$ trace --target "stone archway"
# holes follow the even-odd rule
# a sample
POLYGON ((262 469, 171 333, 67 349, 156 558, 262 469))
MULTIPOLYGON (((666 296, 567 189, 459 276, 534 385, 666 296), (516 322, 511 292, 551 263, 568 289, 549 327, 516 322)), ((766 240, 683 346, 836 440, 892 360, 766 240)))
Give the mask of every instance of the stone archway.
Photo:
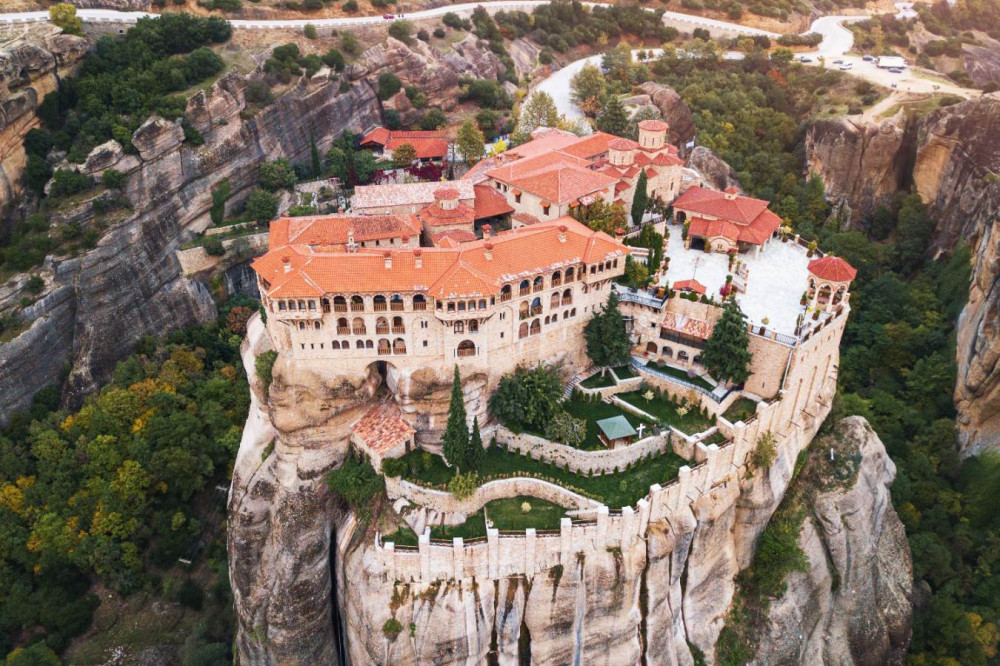
POLYGON ((367 368, 367 380, 373 397, 380 397, 390 394, 395 398, 398 398, 398 392, 399 388, 398 381, 400 377, 400 371, 389 361, 380 359, 371 363, 367 368))

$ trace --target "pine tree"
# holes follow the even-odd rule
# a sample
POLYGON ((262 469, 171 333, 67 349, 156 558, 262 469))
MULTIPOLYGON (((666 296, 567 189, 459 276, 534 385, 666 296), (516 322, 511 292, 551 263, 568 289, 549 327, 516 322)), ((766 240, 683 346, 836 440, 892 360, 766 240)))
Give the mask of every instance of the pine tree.
POLYGON ((448 418, 445 431, 442 438, 444 456, 448 462, 460 470, 462 465, 465 461, 469 444, 469 433, 467 425, 467 418, 459 370, 457 364, 454 369, 454 376, 450 399, 448 418))
POLYGON ((319 153, 314 134, 311 132, 310 139, 310 146, 311 164, 312 176, 317 179, 322 173, 322 168, 319 153))
POLYGON ((632 203, 631 212, 632 224, 637 225, 641 224, 648 202, 648 197, 647 193, 648 181, 645 170, 640 170, 632 203))
POLYGON ((736 384, 743 384, 751 374, 749 368, 753 355, 748 351, 749 341, 745 316, 735 299, 730 299, 725 305, 722 315, 716 324, 701 356, 703 364, 714 378, 721 381, 730 381, 736 384))
POLYGON ((617 136, 623 136, 627 133, 629 117, 626 111, 620 101, 616 96, 612 95, 608 98, 601 113, 596 117, 596 125, 598 130, 617 136))
POLYGON ((478 422, 478 417, 474 417, 473 426, 465 461, 464 469, 468 472, 478 472, 484 453, 481 434, 478 422))
POLYGON ((609 295, 607 303, 601 312, 595 313, 586 326, 584 332, 587 348, 587 353, 594 364, 602 368, 602 376, 607 368, 622 365, 628 362, 630 357, 631 343, 625 328, 624 318, 618 308, 619 301, 616 292, 612 291, 609 295))

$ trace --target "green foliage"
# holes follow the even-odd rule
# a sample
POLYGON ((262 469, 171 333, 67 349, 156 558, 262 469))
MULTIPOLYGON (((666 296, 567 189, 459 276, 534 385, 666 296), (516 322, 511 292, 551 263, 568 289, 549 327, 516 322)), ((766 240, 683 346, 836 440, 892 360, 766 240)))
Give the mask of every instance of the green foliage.
POLYGON ((463 102, 470 101, 485 109, 506 109, 511 107, 512 102, 501 84, 495 80, 485 79, 473 79, 466 82, 464 90, 460 93, 459 101, 463 102))
POLYGON ((382 630, 386 638, 390 641, 394 641, 402 631, 403 628, 401 623, 394 618, 389 618, 384 624, 382 630))
POLYGON ((586 436, 586 428, 587 424, 584 419, 577 418, 565 411, 558 411, 552 417, 545 429, 545 437, 551 440, 575 447, 579 447, 583 442, 586 436))
POLYGON ((369 150, 358 150, 354 149, 355 139, 355 134, 345 130, 332 144, 325 157, 325 165, 341 182, 345 187, 352 188, 356 185, 368 183, 375 171, 375 158, 369 150))
POLYGON ((629 121, 628 114, 621 103, 617 96, 611 95, 606 101, 601 112, 597 115, 595 124, 598 130, 604 132, 618 136, 623 136, 627 133, 629 121))
POLYGON ((39 275, 32 275, 26 282, 24 288, 28 293, 35 294, 39 293, 44 287, 44 281, 39 275))
POLYGON ((57 197, 70 196, 88 190, 94 186, 94 181, 90 176, 67 169, 58 169, 54 174, 52 184, 50 190, 50 196, 57 197))
POLYGON ((465 473, 458 473, 449 480, 448 485, 448 491, 458 500, 463 500, 473 495, 480 484, 478 475, 474 472, 467 472, 465 473))
POLYGON ((384 490, 384 484, 383 477, 376 473, 364 455, 352 449, 346 457, 340 467, 328 473, 327 478, 327 485, 353 509, 366 518, 371 515, 372 505, 384 490))
POLYGON ((258 355, 255 360, 255 373, 262 383, 265 395, 269 390, 270 385, 273 379, 273 367, 277 359, 278 355, 276 351, 266 351, 258 355))
POLYGON ((273 194, 258 188, 256 188, 250 192, 245 205, 245 212, 250 219, 259 223, 265 223, 277 216, 278 206, 277 198, 273 194))
POLYGON ((318 32, 316 26, 311 24, 306 24, 303 30, 303 34, 307 39, 314 40, 318 38, 318 32))
POLYGON ((54 5, 49 8, 49 19, 53 24, 62 29, 64 33, 72 35, 83 35, 83 24, 82 19, 77 16, 76 7, 68 2, 63 2, 54 5))
POLYGON ((588 206, 580 206, 573 209, 572 216, 592 230, 599 231, 614 236, 619 229, 624 230, 628 225, 628 219, 623 205, 618 202, 609 202, 603 199, 599 199, 588 206))
POLYGON ((406 44, 410 44, 412 40, 413 29, 413 25, 410 21, 404 20, 396 20, 389 26, 388 35, 406 44))
POLYGON ((411 166, 417 157, 416 149, 411 143, 403 143, 393 150, 393 163, 399 168, 403 168, 411 166))
POLYGON ((218 226, 224 221, 225 213, 225 205, 232 191, 228 177, 223 179, 211 190, 212 204, 210 211, 210 217, 214 225, 218 226))
POLYGON ((291 189, 298 181, 295 172, 292 166, 286 158, 279 158, 273 161, 263 163, 260 167, 260 183, 263 188, 271 192, 274 192, 281 189, 291 189))
POLYGON ((648 192, 647 194, 648 181, 645 170, 640 170, 636 185, 636 188, 631 208, 631 217, 633 225, 638 225, 642 223, 642 220, 647 208, 648 200, 648 192))
POLYGON ((446 125, 448 121, 446 115, 438 108, 434 108, 427 111, 422 117, 420 121, 420 127, 424 130, 435 130, 446 125))
POLYGON ((399 477, 407 473, 409 466, 405 460, 397 458, 387 458, 382 461, 381 470, 385 477, 391 477, 389 478, 399 477))
POLYGON ((361 52, 361 46, 359 41, 353 33, 349 31, 341 31, 341 47, 345 53, 356 55, 361 52))
POLYGON ((109 189, 121 189, 125 178, 124 174, 114 169, 108 169, 102 173, 102 184, 109 189))
POLYGON ((587 353, 593 363, 599 367, 604 368, 622 365, 629 361, 630 355, 631 343, 626 332, 624 319, 618 307, 619 300, 616 292, 611 291, 606 304, 600 312, 595 312, 591 319, 586 325, 584 332, 586 343, 587 353))
MULTIPOLYGON (((125 595, 155 584, 152 566, 166 571, 181 557, 195 557, 197 542, 213 537, 203 529, 194 507, 211 505, 215 485, 226 482, 249 407, 249 392, 240 368, 239 339, 217 323, 171 334, 166 340, 143 342, 138 353, 117 364, 113 382, 85 400, 83 407, 74 413, 58 410, 59 392, 55 387, 38 393, 29 412, 14 415, 0 437, 0 537, 5 545, 0 560, 5 582, 0 591, 0 655, 11 651, 17 640, 38 640, 54 650, 63 651, 70 639, 86 630, 99 600, 88 591, 97 583, 125 595)), ((49 663, 43 660, 18 661, 16 657, 9 663, 49 663)))
POLYGON ((765 470, 769 469, 775 460, 777 455, 776 441, 772 432, 769 430, 759 436, 751 458, 751 462, 756 468, 765 470))
POLYGON ((626 256, 625 270, 621 280, 626 286, 638 288, 644 287, 648 285, 650 278, 649 270, 645 264, 634 260, 631 256, 626 256))
POLYGON ((482 158, 485 152, 485 138, 483 133, 472 118, 467 118, 460 127, 457 134, 457 150, 467 164, 474 164, 482 158))
POLYGON ((385 101, 392 97, 401 90, 402 84, 398 78, 391 72, 387 71, 380 74, 377 81, 377 95, 380 100, 385 101))
POLYGON ((750 364, 753 356, 749 351, 749 338, 747 330, 746 317, 735 300, 731 299, 724 306, 722 315, 715 325, 702 353, 702 362, 713 378, 719 381, 731 381, 737 384, 743 384, 750 375, 750 364))
POLYGON ((38 110, 45 127, 53 132, 54 143, 58 149, 67 151, 70 162, 82 162, 92 148, 113 138, 119 141, 127 151, 134 151, 130 140, 133 133, 154 110, 170 120, 184 114, 184 99, 170 96, 222 71, 224 64, 221 59, 205 45, 227 41, 231 34, 231 25, 219 18, 167 13, 155 18, 143 17, 121 38, 106 36, 98 40, 92 54, 85 60, 78 77, 63 80, 58 90, 48 94, 38 110))
POLYGON ((221 257, 225 254, 226 250, 222 241, 218 235, 207 236, 203 245, 203 246, 207 254, 211 256, 221 257))
POLYGON ((562 395, 562 383, 554 369, 539 365, 531 369, 519 367, 513 373, 502 377, 496 390, 489 400, 489 408, 493 415, 507 426, 515 430, 529 429, 538 432, 544 432, 547 425, 554 415, 561 410, 559 403, 562 395))
POLYGON ((458 365, 454 366, 453 383, 450 398, 448 416, 445 430, 442 437, 442 448, 445 459, 456 468, 461 469, 467 458, 470 440, 464 398, 458 365))

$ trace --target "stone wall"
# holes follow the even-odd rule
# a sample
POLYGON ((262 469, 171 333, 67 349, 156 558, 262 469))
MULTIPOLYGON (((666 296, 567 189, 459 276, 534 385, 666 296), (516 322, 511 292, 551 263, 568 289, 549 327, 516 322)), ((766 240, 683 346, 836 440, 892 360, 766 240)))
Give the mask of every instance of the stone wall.
POLYGON ((497 443, 519 453, 554 464, 558 467, 567 467, 574 472, 584 474, 602 474, 621 470, 649 455, 664 453, 671 445, 671 435, 658 435, 645 438, 630 445, 606 450, 587 451, 525 433, 517 434, 502 426, 497 426, 494 436, 497 443))
MULTIPOLYGON (((215 268, 227 259, 227 255, 217 256, 209 255, 203 246, 199 246, 177 251, 176 255, 184 275, 189 276, 215 268)), ((222 240, 223 247, 227 250, 227 254, 236 247, 237 256, 241 258, 260 255, 267 251, 269 232, 255 234, 222 240)))
POLYGON ((512 478, 495 480, 482 484, 472 496, 462 500, 457 499, 451 492, 427 488, 395 477, 385 477, 387 495, 392 500, 403 498, 422 507, 442 513, 471 515, 491 501, 522 496, 530 496, 549 501, 569 509, 594 508, 600 503, 547 481, 531 478, 512 478))

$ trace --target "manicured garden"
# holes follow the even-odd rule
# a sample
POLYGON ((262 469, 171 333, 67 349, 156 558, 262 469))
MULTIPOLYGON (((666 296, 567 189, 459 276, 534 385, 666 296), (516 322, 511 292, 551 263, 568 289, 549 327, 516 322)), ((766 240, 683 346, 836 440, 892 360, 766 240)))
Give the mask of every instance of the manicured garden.
POLYGON ((668 365, 651 361, 647 363, 647 367, 658 371, 664 374, 675 377, 689 383, 711 392, 717 387, 705 379, 701 376, 691 376, 684 370, 668 365))
POLYGON ((740 397, 723 413, 723 417, 732 424, 741 421, 745 421, 756 414, 757 402, 748 398, 740 397))
POLYGON ((495 528, 506 531, 522 531, 528 528, 534 528, 538 530, 560 530, 560 520, 565 516, 566 508, 552 502, 529 496, 518 496, 518 497, 496 500, 487 504, 484 508, 487 517, 495 528))
MULTIPOLYGON (((607 474, 591 476, 572 472, 493 445, 486 450, 479 468, 479 480, 481 484, 497 478, 528 477, 546 480, 615 508, 633 504, 648 494, 649 486, 655 483, 665 484, 677 477, 678 468, 688 462, 671 451, 641 460, 630 468, 607 474)), ((405 479, 419 485, 445 490, 449 479, 453 476, 453 470, 447 467, 440 456, 412 450, 402 458, 408 463, 405 479)))
POLYGON ((673 401, 664 395, 659 395, 654 391, 647 389, 641 389, 637 391, 619 394, 618 398, 656 418, 664 425, 670 425, 687 434, 692 435, 702 432, 712 427, 715 423, 697 405, 686 405, 673 401))
POLYGON ((586 435, 579 448, 583 450, 601 450, 607 447, 599 440, 597 421, 621 415, 625 417, 633 427, 637 427, 641 422, 651 426, 649 421, 634 415, 625 413, 619 408, 611 404, 600 401, 589 401, 584 397, 578 396, 564 403, 564 409, 571 415, 586 421, 586 435))
POLYGON ((626 364, 612 368, 612 370, 619 380, 625 380, 637 376, 637 374, 633 367, 629 364, 626 364))
POLYGON ((615 385, 614 376, 609 372, 605 372, 602 376, 602 372, 598 372, 579 383, 581 386, 588 389, 595 389, 611 387, 615 385))

